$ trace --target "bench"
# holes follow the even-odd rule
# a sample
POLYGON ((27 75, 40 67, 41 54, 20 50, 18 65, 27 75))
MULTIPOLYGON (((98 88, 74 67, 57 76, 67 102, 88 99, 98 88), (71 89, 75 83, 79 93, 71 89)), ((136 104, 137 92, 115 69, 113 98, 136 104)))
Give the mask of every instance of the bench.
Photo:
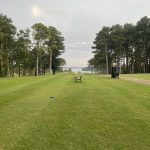
POLYGON ((81 83, 82 75, 79 77, 74 77, 75 82, 80 81, 81 83))

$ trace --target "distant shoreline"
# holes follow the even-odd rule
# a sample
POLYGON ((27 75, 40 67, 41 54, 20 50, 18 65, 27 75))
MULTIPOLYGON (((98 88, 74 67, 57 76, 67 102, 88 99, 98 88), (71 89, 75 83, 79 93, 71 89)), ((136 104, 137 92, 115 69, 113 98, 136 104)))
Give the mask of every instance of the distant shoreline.
POLYGON ((91 73, 91 71, 84 71, 81 69, 85 67, 63 67, 63 70, 67 70, 71 68, 72 72, 78 73, 76 72, 87 73, 91 73))

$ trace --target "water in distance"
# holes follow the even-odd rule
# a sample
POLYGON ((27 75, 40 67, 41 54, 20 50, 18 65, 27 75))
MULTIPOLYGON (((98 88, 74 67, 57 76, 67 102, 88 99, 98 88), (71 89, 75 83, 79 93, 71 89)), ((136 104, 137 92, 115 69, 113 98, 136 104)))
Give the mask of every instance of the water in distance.
POLYGON ((72 72, 79 73, 77 72, 86 73, 92 73, 90 72, 92 71, 88 70, 89 71, 81 70, 86 67, 63 67, 63 70, 67 70, 71 69, 72 72))

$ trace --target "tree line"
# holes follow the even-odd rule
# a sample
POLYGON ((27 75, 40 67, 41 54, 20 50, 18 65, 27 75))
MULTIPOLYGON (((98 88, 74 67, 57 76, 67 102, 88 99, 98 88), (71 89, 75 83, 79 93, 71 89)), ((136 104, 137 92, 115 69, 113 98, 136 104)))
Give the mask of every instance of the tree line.
POLYGON ((150 19, 146 16, 142 18, 135 24, 135 25, 131 23, 127 23, 123 25, 118 24, 111 27, 104 26, 96 35, 96 37, 94 40, 92 48, 93 49, 94 57, 88 61, 88 62, 90 66, 94 66, 95 70, 105 73, 111 73, 111 70, 112 66, 117 66, 119 69, 120 73, 150 73, 150 19))
POLYGON ((0 77, 12 77, 16 75, 21 76, 32 75, 36 75, 36 76, 45 74, 47 72, 51 72, 51 69, 55 75, 55 71, 60 69, 60 66, 65 64, 66 63, 64 59, 59 57, 64 51, 65 47, 64 46, 64 38, 61 33, 61 32, 56 29, 55 27, 51 26, 45 26, 44 24, 40 23, 35 23, 30 29, 28 28, 22 30, 17 31, 17 29, 13 24, 12 20, 5 15, 1 14, 0 15, 0 77))

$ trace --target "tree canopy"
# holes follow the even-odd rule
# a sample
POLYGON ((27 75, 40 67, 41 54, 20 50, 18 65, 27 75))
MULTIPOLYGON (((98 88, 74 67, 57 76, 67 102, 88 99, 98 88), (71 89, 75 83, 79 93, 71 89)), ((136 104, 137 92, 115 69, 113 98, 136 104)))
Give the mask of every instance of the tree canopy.
POLYGON ((12 76, 16 75, 20 76, 29 75, 41 75, 46 73, 47 72, 51 72, 51 68, 52 69, 58 70, 64 63, 65 65, 65 60, 59 56, 64 52, 65 48, 64 43, 64 38, 61 33, 61 32, 56 29, 55 27, 51 26, 45 26, 44 24, 40 23, 35 23, 30 29, 28 28, 19 30, 18 32, 11 19, 6 16, 7 15, 0 14, 0 77, 12 76))
POLYGON ((94 65, 95 69, 98 71, 105 73, 110 73, 111 71, 111 67, 113 66, 117 66, 120 68, 120 72, 123 73, 150 73, 150 18, 146 17, 141 18, 135 25, 127 23, 123 26, 118 24, 111 27, 103 27, 96 35, 96 37, 93 43, 92 50, 93 48, 94 57, 90 60, 89 61, 89 65, 94 65))

